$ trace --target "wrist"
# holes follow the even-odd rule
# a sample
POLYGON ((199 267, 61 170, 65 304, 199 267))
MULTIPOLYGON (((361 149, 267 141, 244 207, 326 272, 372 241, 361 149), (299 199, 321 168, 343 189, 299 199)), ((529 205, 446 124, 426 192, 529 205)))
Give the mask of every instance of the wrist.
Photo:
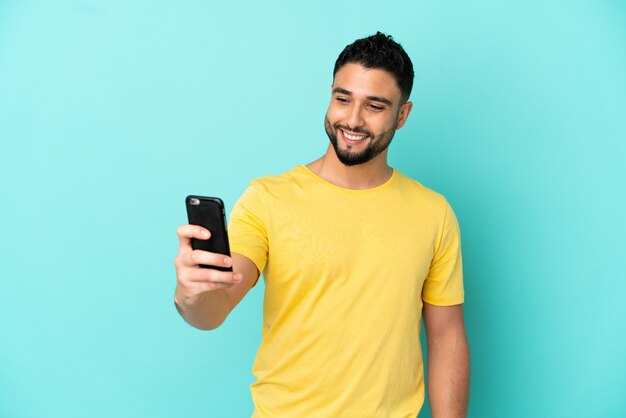
POLYGON ((189 295, 185 295, 177 289, 174 294, 174 302, 177 309, 181 315, 191 307, 197 304, 199 299, 201 298, 202 294, 190 296, 189 295))

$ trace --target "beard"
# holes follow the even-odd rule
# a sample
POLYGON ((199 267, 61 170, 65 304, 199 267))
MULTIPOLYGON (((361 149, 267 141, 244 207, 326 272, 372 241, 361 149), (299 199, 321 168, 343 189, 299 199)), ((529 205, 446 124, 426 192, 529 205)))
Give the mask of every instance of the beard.
POLYGON ((392 128, 376 136, 371 132, 364 129, 356 128, 350 128, 347 126, 336 124, 331 125, 326 115, 325 120, 325 129, 331 143, 340 162, 347 166, 352 166, 368 162, 386 150, 390 144, 395 134, 398 123, 396 116, 392 128), (337 135, 339 129, 341 129, 360 134, 367 135, 369 143, 365 149, 359 152, 353 151, 349 144, 346 149, 340 149, 338 145, 337 135))

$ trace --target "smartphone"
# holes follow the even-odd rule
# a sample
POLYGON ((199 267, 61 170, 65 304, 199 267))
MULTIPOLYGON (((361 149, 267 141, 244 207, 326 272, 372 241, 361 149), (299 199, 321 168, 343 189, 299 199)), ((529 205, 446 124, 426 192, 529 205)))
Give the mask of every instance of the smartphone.
MULTIPOLYGON (((226 224, 226 219, 223 201, 219 198, 190 195, 186 197, 186 206, 189 224, 202 226, 210 231, 211 235, 208 240, 204 240, 192 238, 191 241, 192 248, 230 256, 230 250, 226 224)), ((232 271, 232 267, 223 267, 204 265, 199 265, 200 267, 209 268, 225 271, 232 271)))

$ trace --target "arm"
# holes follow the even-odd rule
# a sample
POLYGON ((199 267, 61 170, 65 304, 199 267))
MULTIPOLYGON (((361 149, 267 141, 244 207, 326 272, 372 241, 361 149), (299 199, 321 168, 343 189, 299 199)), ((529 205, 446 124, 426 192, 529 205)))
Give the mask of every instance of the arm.
POLYGON ((469 395, 470 373, 470 360, 469 349, 464 325, 462 305, 448 306, 437 306, 424 302, 423 315, 426 332, 428 349, 428 374, 427 379, 429 399, 433 418, 464 418, 467 414, 469 395))
POLYGON ((190 242, 191 238, 207 239, 209 235, 202 235, 203 228, 192 225, 180 226, 177 232, 180 240, 179 253, 174 262, 177 275, 177 284, 174 299, 176 307, 180 315, 191 325, 200 329, 207 330, 214 329, 221 325, 231 311, 243 298, 259 277, 259 273, 254 263, 246 257, 235 253, 229 258, 221 255, 199 250, 192 250, 190 242), (226 266, 232 265, 234 272, 224 272, 212 269, 200 268, 199 264, 226 266))

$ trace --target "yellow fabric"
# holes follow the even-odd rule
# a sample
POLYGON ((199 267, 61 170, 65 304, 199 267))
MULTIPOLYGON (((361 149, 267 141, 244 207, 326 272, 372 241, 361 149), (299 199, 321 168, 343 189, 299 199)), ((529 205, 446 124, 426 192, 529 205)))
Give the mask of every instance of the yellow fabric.
POLYGON ((254 180, 236 204, 231 214, 229 230, 232 251, 250 258, 264 274, 265 291, 262 339, 253 368, 256 381, 251 387, 255 410, 253 417, 279 417, 283 418, 330 417, 416 417, 424 400, 423 365, 419 335, 423 300, 434 305, 458 305, 464 301, 459 230, 455 216, 444 197, 396 171, 384 185, 368 190, 349 190, 330 184, 301 165, 284 174, 254 180))

